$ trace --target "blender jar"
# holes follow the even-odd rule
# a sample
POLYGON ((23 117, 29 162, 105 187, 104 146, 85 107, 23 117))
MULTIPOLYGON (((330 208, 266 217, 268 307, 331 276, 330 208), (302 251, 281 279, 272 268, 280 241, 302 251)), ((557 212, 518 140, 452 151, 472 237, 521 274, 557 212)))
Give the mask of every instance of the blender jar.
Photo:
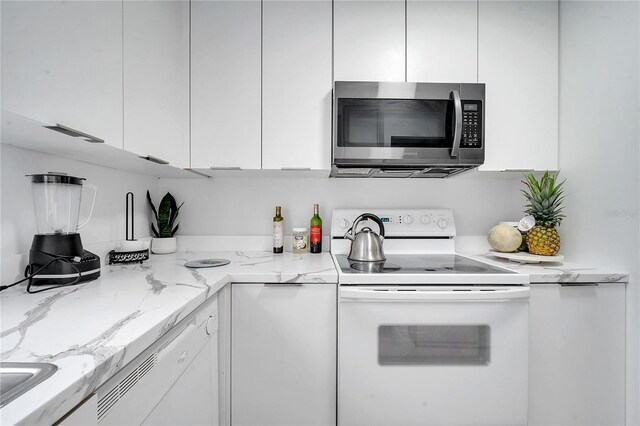
POLYGON ((87 218, 82 224, 78 225, 84 178, 69 176, 63 173, 50 173, 44 174, 36 174, 30 175, 32 184, 32 193, 38 234, 73 234, 88 223, 93 210, 96 194, 96 187, 92 185, 87 185, 93 192, 90 210, 87 218))

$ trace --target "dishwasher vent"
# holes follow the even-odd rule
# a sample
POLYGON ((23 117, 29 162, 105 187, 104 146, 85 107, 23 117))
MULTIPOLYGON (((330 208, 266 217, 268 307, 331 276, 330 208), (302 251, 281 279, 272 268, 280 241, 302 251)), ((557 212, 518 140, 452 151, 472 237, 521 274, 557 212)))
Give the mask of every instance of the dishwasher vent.
POLYGON ((116 403, 143 378, 157 363, 157 353, 153 353, 143 361, 127 375, 122 380, 106 393, 98 399, 98 421, 102 420, 116 403))

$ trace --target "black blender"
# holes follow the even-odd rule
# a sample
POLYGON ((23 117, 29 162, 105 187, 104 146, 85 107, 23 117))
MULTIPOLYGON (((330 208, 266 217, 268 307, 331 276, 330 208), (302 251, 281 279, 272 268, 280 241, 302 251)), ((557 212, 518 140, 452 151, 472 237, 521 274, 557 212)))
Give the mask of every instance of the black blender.
POLYGON ((92 185, 85 186, 93 191, 88 215, 84 223, 78 224, 79 218, 84 178, 73 177, 63 173, 50 173, 31 175, 33 199, 38 232, 34 237, 30 251, 29 262, 25 272, 25 277, 29 277, 28 291, 35 292, 30 290, 31 286, 47 286, 52 287, 72 285, 96 279, 100 276, 100 257, 84 249, 78 231, 87 224, 91 216, 95 202, 97 189, 92 185))

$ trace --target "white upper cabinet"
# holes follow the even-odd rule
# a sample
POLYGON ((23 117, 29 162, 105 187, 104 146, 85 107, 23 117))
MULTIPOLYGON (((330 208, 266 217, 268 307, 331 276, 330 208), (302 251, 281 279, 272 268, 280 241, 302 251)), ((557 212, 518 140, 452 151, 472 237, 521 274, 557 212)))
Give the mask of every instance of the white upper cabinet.
POLYGON ((331 46, 332 0, 287 1, 265 0, 263 4, 263 66, 262 117, 262 169, 303 168, 326 170, 330 169, 331 133, 331 46))
POLYGON ((142 156, 151 156, 164 160, 177 167, 189 167, 189 3, 181 1, 124 1, 124 148, 142 156))
POLYGON ((432 0, 407 0, 407 81, 416 82, 477 82, 477 0, 448 1, 432 0))
POLYGON ((335 0, 334 5, 334 81, 405 81, 405 0, 335 0))
POLYGON ((478 81, 486 84, 485 153, 485 163, 479 170, 554 170, 558 168, 558 1, 497 1, 479 0, 478 81))
POLYGON ((223 1, 192 1, 191 10, 191 168, 226 168, 261 169, 261 2, 252 0, 223 1))
POLYGON ((106 143, 121 148, 123 144, 122 16, 122 2, 112 1, 1 1, 1 38, 2 108, 23 116, 53 125, 60 124, 102 140, 106 143))

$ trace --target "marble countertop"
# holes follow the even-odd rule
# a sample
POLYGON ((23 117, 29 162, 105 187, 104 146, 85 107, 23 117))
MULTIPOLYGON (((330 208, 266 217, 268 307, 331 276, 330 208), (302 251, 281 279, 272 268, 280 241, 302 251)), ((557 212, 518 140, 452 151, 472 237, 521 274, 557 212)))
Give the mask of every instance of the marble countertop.
POLYGON ((0 293, 0 362, 50 362, 60 367, 54 375, 0 410, 0 424, 51 424, 60 418, 206 300, 229 282, 272 282, 337 283, 337 274, 329 253, 296 255, 289 253, 275 255, 269 252, 192 252, 188 251, 153 257, 143 264, 102 266, 102 276, 98 280, 62 289, 27 295, 23 284, 0 293), (189 269, 183 266, 186 261, 204 258, 227 258, 231 264, 222 267, 203 269, 189 269))
POLYGON ((462 254, 490 264, 509 269, 516 272, 529 275, 529 282, 531 285, 538 284, 547 284, 551 283, 568 284, 595 283, 607 283, 628 282, 629 278, 627 274, 590 267, 565 261, 534 264, 524 264, 501 258, 496 257, 484 250, 480 251, 460 252, 462 254))

